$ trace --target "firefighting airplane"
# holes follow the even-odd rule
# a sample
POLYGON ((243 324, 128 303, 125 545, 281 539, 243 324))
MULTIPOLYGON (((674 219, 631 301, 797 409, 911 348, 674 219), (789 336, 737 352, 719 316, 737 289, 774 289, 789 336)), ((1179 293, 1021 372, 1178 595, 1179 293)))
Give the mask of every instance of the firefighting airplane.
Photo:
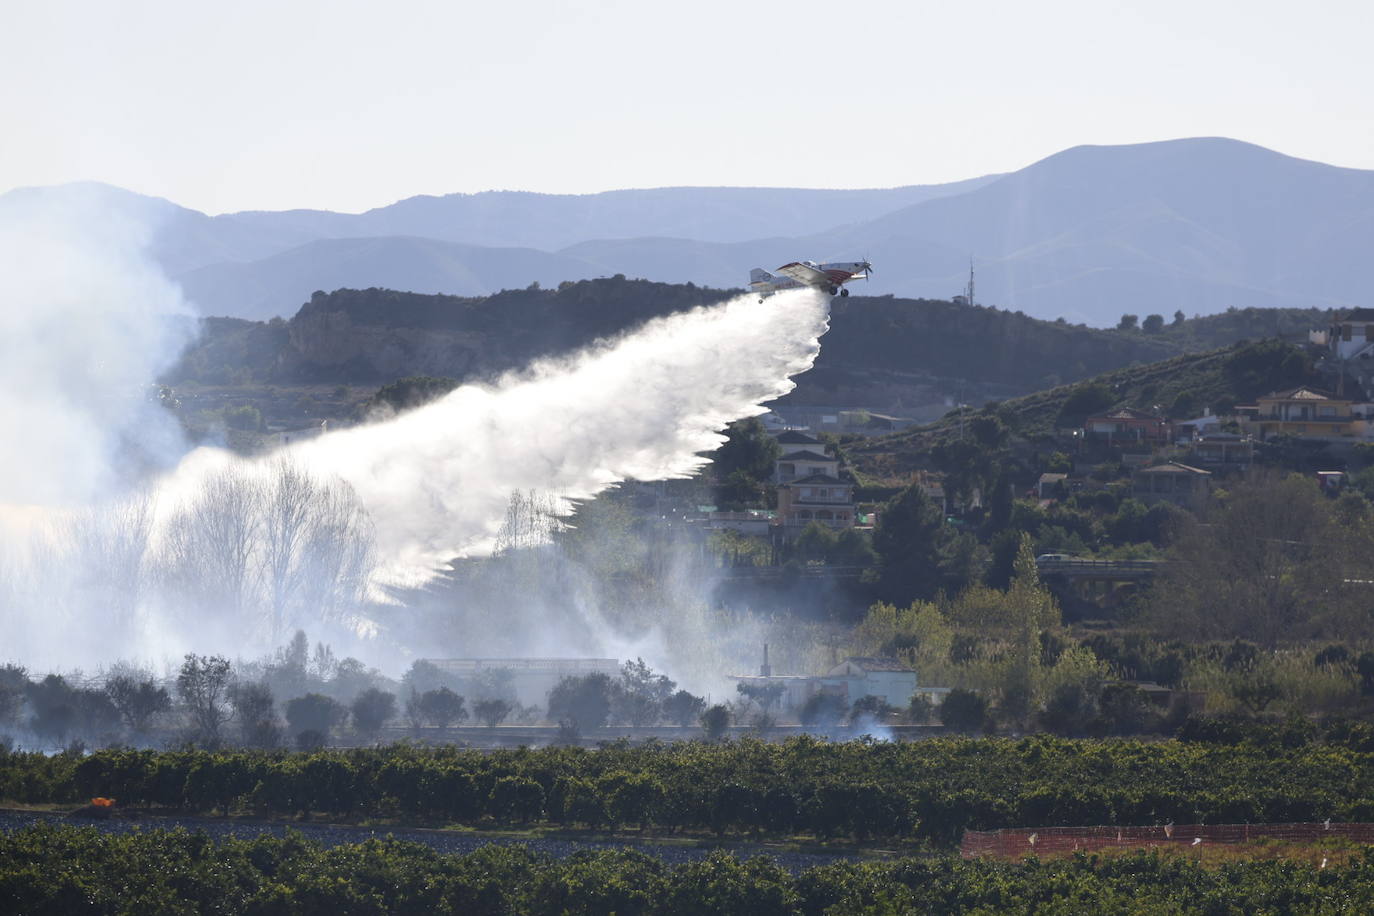
POLYGON ((750 273, 750 290, 760 294, 760 301, 775 292, 788 289, 807 287, 825 291, 830 295, 849 296, 849 289, 842 289, 843 284, 861 277, 867 280, 872 270, 871 264, 867 260, 859 262, 837 262, 818 264, 812 261, 791 262, 777 269, 779 276, 755 267, 750 273))

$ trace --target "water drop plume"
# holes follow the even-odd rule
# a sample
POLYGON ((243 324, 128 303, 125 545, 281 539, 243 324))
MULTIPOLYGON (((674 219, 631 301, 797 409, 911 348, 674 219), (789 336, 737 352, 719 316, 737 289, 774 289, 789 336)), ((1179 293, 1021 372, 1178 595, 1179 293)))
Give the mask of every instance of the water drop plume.
POLYGON ((378 555, 396 573, 418 573, 452 557, 489 551, 512 492, 533 489, 555 494, 564 501, 586 498, 623 479, 658 480, 688 475, 704 463, 699 455, 724 441, 719 431, 730 421, 762 412, 761 404, 794 388, 791 377, 812 367, 828 322, 827 298, 807 289, 776 295, 760 303, 752 294, 651 321, 639 329, 563 358, 542 361, 491 386, 464 385, 437 401, 385 423, 346 430, 294 446, 292 457, 320 476, 340 478, 350 484, 375 523, 378 555))

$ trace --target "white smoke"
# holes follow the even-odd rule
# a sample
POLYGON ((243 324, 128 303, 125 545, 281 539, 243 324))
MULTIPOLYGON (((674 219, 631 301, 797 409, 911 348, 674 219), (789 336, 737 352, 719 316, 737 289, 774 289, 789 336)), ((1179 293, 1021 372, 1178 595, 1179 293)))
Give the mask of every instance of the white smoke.
POLYGON ((175 360, 191 333, 190 313, 178 290, 141 255, 152 228, 146 221, 121 218, 109 208, 104 189, 97 186, 72 186, 42 199, 10 195, 0 213, 0 425, 0 505, 72 506, 85 504, 110 493, 151 464, 166 463, 181 452, 176 422, 150 396, 148 385, 175 360))
POLYGON ((452 556, 481 554, 491 548, 512 491, 555 493, 560 510, 625 478, 652 480, 690 474, 721 440, 718 430, 792 388, 790 377, 812 366, 827 319, 825 298, 808 291, 779 294, 760 304, 752 295, 649 322, 637 330, 562 358, 543 361, 492 384, 464 386, 428 406, 375 425, 338 431, 253 462, 216 449, 198 449, 164 472, 180 450, 174 424, 147 387, 176 356, 190 322, 180 296, 142 254, 148 227, 110 219, 108 209, 77 194, 64 214, 10 207, 0 219, 0 382, 0 417, 10 434, 0 452, 0 518, 11 533, 0 541, 0 631, 8 635, 8 656, 38 667, 105 664, 118 657, 167 658, 187 650, 242 655, 259 652, 291 626, 344 618, 360 574, 375 568, 389 579, 422 580, 452 556))

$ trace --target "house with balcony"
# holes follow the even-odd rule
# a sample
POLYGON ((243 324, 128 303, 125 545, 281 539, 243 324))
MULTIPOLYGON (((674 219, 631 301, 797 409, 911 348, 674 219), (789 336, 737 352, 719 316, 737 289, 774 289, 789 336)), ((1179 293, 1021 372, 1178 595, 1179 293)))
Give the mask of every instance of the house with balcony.
POLYGON ((1085 435, 1089 438, 1105 440, 1110 443, 1125 444, 1134 442, 1163 444, 1168 442, 1172 435, 1172 427, 1167 419, 1150 412, 1128 407, 1123 407, 1086 419, 1084 425, 1085 435))
POLYGON ((1210 494, 1213 472, 1177 462, 1168 462, 1156 466, 1136 469, 1132 473, 1132 496, 1147 504, 1167 502, 1194 510, 1201 506, 1210 494))
POLYGON ((1301 438, 1336 440, 1362 438, 1368 423, 1353 413, 1351 400, 1335 397, 1329 393, 1309 386, 1302 387, 1274 392, 1258 398, 1256 404, 1236 407, 1243 418, 1243 427, 1255 438, 1262 441, 1278 435, 1293 435, 1301 438))
POLYGON ((1217 431, 1196 437, 1191 442, 1187 461, 1194 466, 1214 470, 1244 471, 1253 461, 1254 444, 1251 436, 1217 431))
POLYGON ((778 504, 776 518, 790 537, 814 521, 833 529, 852 528, 856 523, 856 509, 853 499, 854 483, 832 475, 818 474, 792 480, 777 487, 778 504))

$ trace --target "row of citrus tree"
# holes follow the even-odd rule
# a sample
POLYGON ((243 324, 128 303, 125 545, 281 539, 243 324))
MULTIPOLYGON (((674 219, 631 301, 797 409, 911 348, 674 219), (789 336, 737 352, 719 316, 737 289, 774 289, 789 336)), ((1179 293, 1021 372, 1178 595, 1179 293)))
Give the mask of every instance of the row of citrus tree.
POLYGON ((678 864, 628 849, 584 851, 558 860, 519 846, 489 845, 467 855, 445 855, 419 844, 375 840, 326 849, 297 835, 214 842, 203 834, 157 830, 112 835, 88 829, 42 826, 0 836, 0 900, 7 912, 37 914, 189 912, 244 913, 423 913, 620 914, 794 916, 932 912, 1100 912, 1141 913, 1374 912, 1374 857, 1368 855, 1328 869, 1277 861, 1243 862, 1212 870, 1185 858, 1142 853, 1107 859, 1080 857, 1052 862, 1002 863, 941 857, 865 863, 839 862, 792 873, 765 856, 742 861, 720 852, 678 864))
POLYGON ((86 755, 0 754, 0 799, 26 803, 76 803, 93 796, 115 797, 122 805, 162 807, 200 813, 246 811, 280 818, 312 813, 482 825, 546 822, 595 828, 628 827, 767 835, 878 836, 956 843, 964 830, 1018 826, 1374 820, 1374 753, 1328 744, 1279 745, 1077 740, 1040 737, 1021 739, 934 739, 912 743, 828 742, 805 737, 780 742, 610 744, 598 749, 554 747, 491 752, 407 746, 313 752, 108 750, 86 755))

